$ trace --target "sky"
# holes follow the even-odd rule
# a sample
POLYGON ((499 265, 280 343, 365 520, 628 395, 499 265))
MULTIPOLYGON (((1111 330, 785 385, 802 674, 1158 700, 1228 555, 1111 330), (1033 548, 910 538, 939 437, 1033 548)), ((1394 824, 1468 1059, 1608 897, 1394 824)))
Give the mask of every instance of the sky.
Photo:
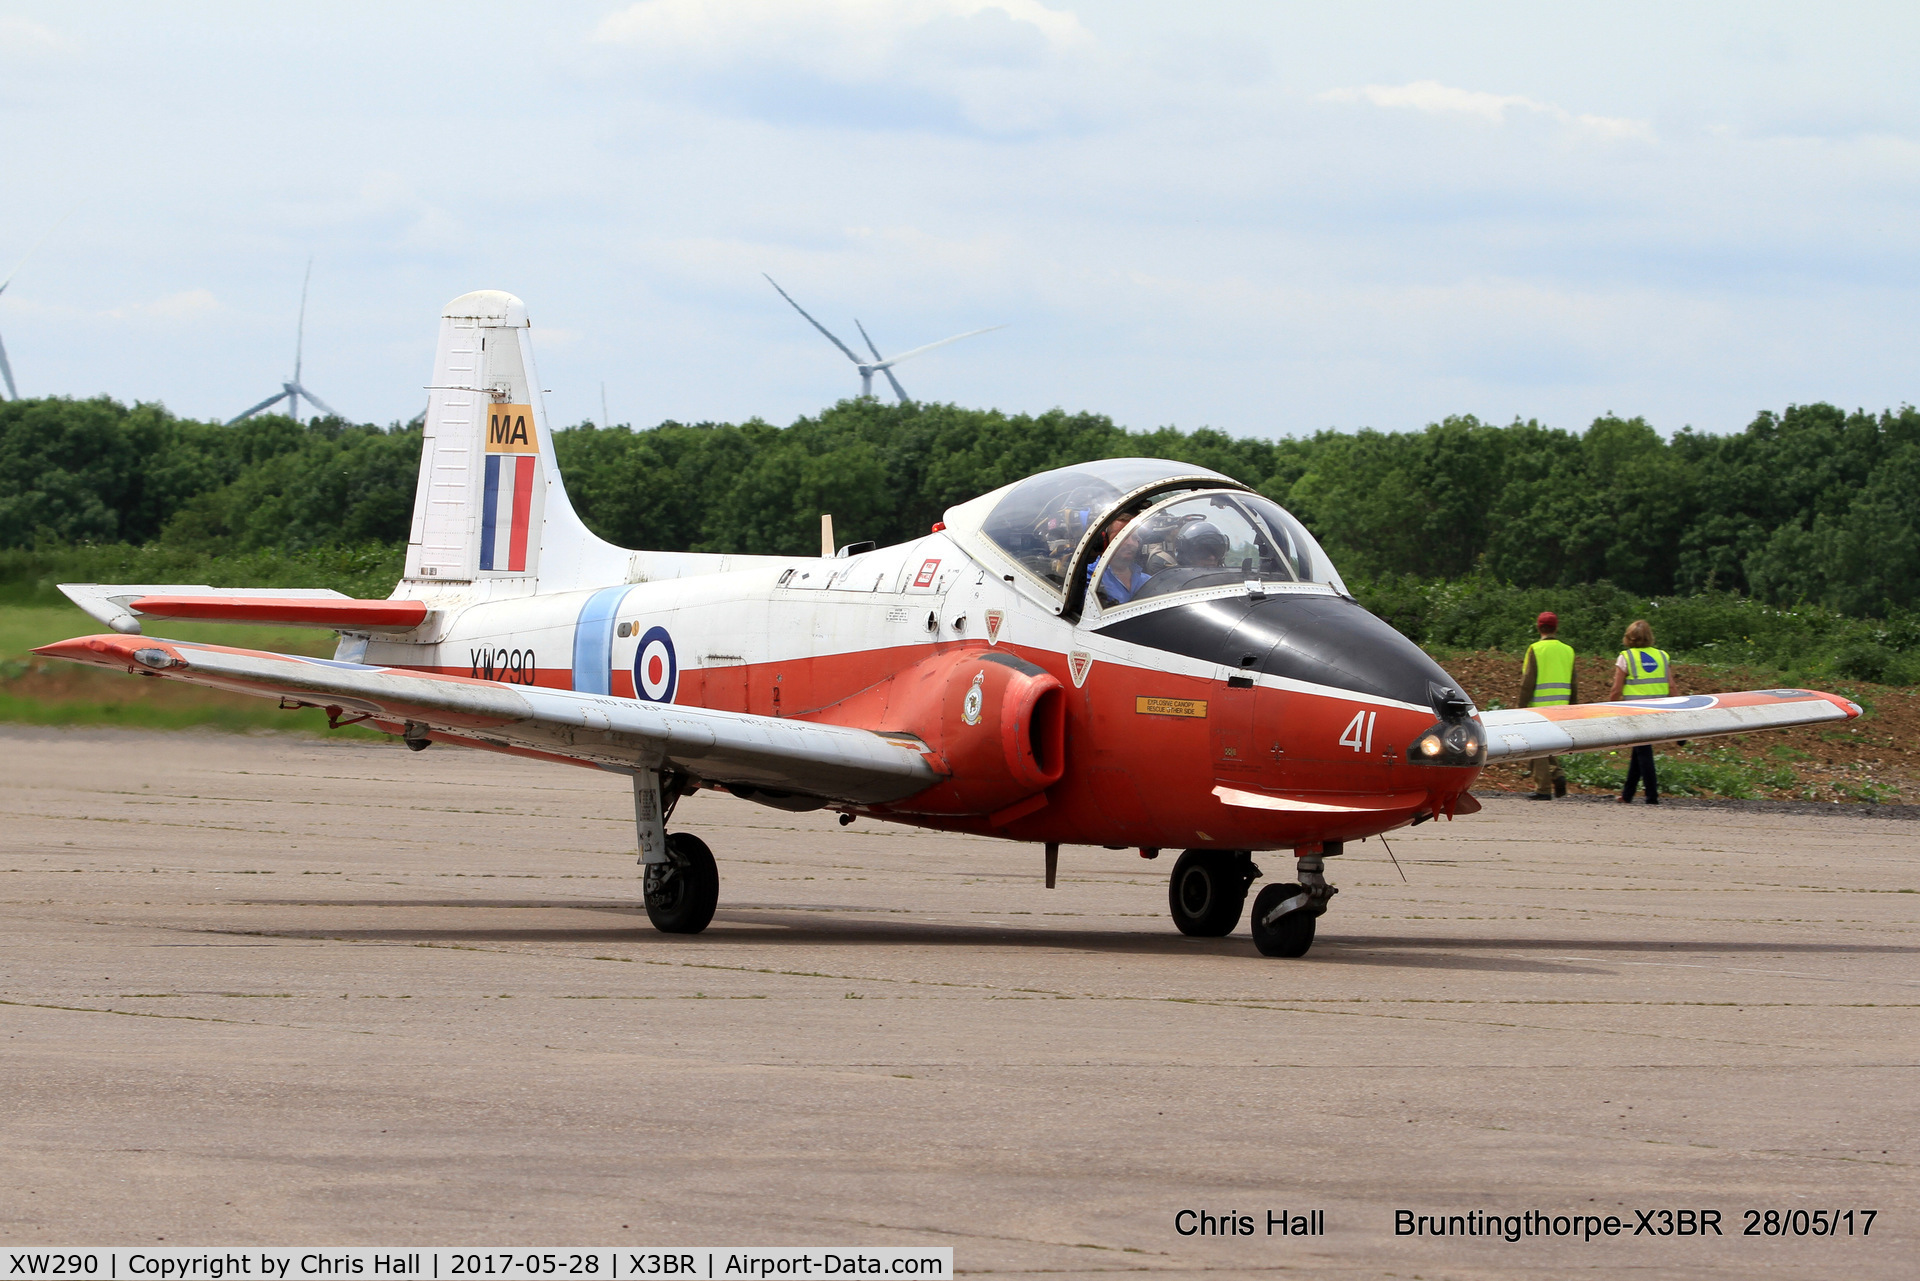
POLYGON ((504 288, 526 300, 551 419, 619 422, 793 420, 858 391, 855 368, 772 291, 764 272, 850 345, 856 317, 888 355, 988 324, 1007 326, 902 363, 898 378, 916 398, 1017 412, 1092 410, 1134 429, 1171 425, 1266 437, 1355 429, 1410 430, 1453 413, 1579 429, 1600 414, 1642 415, 1661 430, 1738 431, 1760 410, 1819 400, 1876 410, 1915 401, 1920 305, 1920 8, 1912 5, 1137 3, 1126 0, 642 0, 638 3, 0 3, 0 272, 46 237, 0 296, 0 332, 22 393, 158 402, 185 416, 223 420, 273 392, 292 371, 303 270, 313 261, 303 352, 305 385, 353 421, 401 421, 423 406, 440 307, 469 289, 504 288))

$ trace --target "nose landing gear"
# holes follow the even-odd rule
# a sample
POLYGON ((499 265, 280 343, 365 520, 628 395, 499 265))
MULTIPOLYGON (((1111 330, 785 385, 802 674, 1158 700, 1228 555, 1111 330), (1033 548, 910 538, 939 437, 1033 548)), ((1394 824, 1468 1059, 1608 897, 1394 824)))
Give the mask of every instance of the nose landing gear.
MULTIPOLYGON (((1317 919, 1326 912, 1330 897, 1339 891, 1325 881, 1323 854, 1315 854, 1298 858, 1299 883, 1269 885, 1256 897, 1251 924, 1254 943, 1262 955, 1293 958, 1305 956, 1314 941, 1317 919)), ((1340 852, 1338 844, 1328 842, 1325 853, 1336 854, 1340 852)))

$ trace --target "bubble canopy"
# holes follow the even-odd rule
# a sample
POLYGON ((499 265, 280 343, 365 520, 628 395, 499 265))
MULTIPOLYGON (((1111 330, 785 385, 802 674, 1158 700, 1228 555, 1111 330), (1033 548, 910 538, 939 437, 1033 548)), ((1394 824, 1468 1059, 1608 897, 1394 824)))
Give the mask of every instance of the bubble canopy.
POLYGON ((1299 522, 1273 501, 1252 492, 1210 490, 1199 492, 1175 492, 1135 515, 1122 529, 1112 520, 1091 580, 1093 594, 1104 611, 1175 594, 1259 583, 1262 588, 1317 584, 1345 595, 1345 587, 1326 554, 1299 522))
POLYGON ((1248 578, 1346 592, 1327 557, 1302 526, 1275 504, 1221 473, 1172 460, 1129 458, 1096 461, 1048 471, 949 510, 945 523, 952 534, 964 537, 970 532, 1009 558, 1062 601, 1062 612, 1078 614, 1083 603, 1112 610, 1132 599, 1147 600, 1216 587, 1243 586, 1248 578), (1089 593, 1083 588, 1116 576, 1128 585, 1089 593))

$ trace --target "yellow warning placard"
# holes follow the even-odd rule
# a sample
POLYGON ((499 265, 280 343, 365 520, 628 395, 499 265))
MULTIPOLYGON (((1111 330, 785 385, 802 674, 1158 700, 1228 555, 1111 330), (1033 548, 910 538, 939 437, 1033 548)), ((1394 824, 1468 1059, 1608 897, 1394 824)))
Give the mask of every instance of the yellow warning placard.
POLYGON ((1144 715, 1201 718, 1207 717, 1207 701, 1144 696, 1137 696, 1136 701, 1136 713, 1144 715))
POLYGON ((486 435, 486 453, 534 454, 538 452, 537 434, 534 423, 533 408, 530 404, 495 403, 487 407, 488 423, 486 435))

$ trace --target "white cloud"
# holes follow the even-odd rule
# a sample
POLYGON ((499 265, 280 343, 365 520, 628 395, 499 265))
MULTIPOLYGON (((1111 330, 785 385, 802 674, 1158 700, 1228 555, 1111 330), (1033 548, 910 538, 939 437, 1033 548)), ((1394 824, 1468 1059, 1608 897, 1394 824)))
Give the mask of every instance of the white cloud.
POLYGON ((633 45, 659 57, 697 57, 732 62, 763 57, 809 61, 818 69, 844 75, 866 75, 887 69, 903 45, 941 24, 996 18, 1040 37, 1050 46, 1068 48, 1090 42, 1090 36, 1072 13, 1051 9, 1033 0, 644 0, 604 18, 593 35, 597 42, 633 45))
POLYGON ((1645 121, 1570 112, 1557 105, 1520 95, 1502 95, 1448 86, 1432 79, 1396 86, 1370 85, 1357 88, 1338 88, 1319 95, 1323 101, 1344 102, 1366 101, 1383 108, 1408 108, 1431 114, 1460 114, 1474 116, 1495 124, 1505 123, 1508 111, 1519 110, 1539 115, 1607 137, 1652 139, 1651 125, 1645 121))
POLYGON ((16 15, 2 15, 0 19, 0 51, 38 53, 59 51, 68 47, 68 42, 52 29, 44 25, 16 15))
POLYGON ((372 170, 364 175, 353 193, 309 205, 297 216, 311 227, 351 232, 365 243, 382 244, 394 250, 442 253, 466 247, 472 238, 469 230, 450 208, 429 198, 414 179, 391 170, 372 170))
POLYGON ((1030 0, 643 0, 602 19, 592 38, 647 66, 642 92, 684 92, 742 114, 788 122, 807 118, 880 127, 940 126, 954 120, 992 131, 1029 131, 1075 113, 1081 84, 1060 72, 1096 51, 1096 42, 1074 14, 1030 0))

